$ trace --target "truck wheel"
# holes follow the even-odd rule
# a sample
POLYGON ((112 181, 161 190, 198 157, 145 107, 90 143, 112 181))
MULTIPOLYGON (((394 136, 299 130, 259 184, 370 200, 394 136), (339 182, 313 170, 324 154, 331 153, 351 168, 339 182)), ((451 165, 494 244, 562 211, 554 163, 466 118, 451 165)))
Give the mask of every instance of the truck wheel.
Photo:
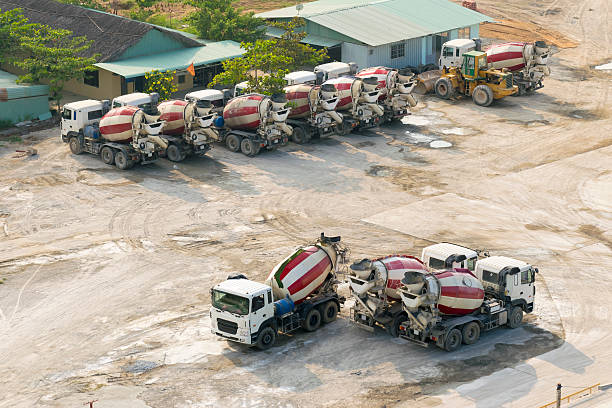
POLYGON ((106 147, 103 147, 100 153, 101 158, 104 163, 110 165, 114 164, 115 158, 115 154, 112 148, 108 146, 104 146, 106 147))
POLYGON ((271 327, 270 326, 263 328, 260 332, 256 343, 256 347, 261 350, 266 350, 270 348, 275 343, 276 335, 276 331, 271 327))
POLYGON ((509 319, 508 318, 507 326, 512 329, 519 327, 521 325, 523 317, 523 310, 519 307, 517 306, 512 309, 509 319))
POLYGON ((480 334, 480 327, 478 323, 474 322, 470 322, 463 327, 462 332, 463 343, 467 345, 473 344, 477 342, 479 338, 480 334))
POLYGON ((115 164, 117 168, 121 170, 125 170, 129 168, 130 164, 129 160, 126 153, 120 150, 115 154, 115 164))
POLYGON ((444 77, 437 80, 434 87, 436 95, 440 98, 445 99, 450 99, 454 94, 455 90, 450 79, 444 77))
POLYGON ((251 139, 245 138, 241 141, 240 147, 242 152, 242 153, 246 155, 247 156, 252 157, 256 155, 257 153, 257 149, 255 144, 251 139))
POLYGON ((493 101, 493 92, 489 86, 485 85, 478 85, 474 90, 472 94, 473 101, 476 105, 485 107, 490 105, 493 101))
POLYGON ((454 328, 447 334, 444 345, 444 349, 449 352, 455 351, 461 346, 462 340, 462 335, 460 329, 454 328))
POLYGON ((167 149, 166 151, 166 155, 169 160, 174 162, 178 162, 183 161, 185 157, 181 152, 179 148, 176 144, 170 144, 167 149))
POLYGON ((321 322, 321 315, 319 311, 314 308, 310 310, 310 311, 306 316, 305 320, 303 325, 304 329, 310 332, 317 330, 320 326, 321 322))
POLYGON ((304 130, 300 126, 296 126, 293 130, 293 133, 291 137, 293 142, 299 144, 307 143, 306 142, 306 136, 304 130))
POLYGON ((403 313, 400 313, 400 315, 396 316, 388 327, 388 332, 391 336, 396 338, 399 337, 399 328, 401 324, 402 323, 407 320, 407 316, 403 313))
POLYGON ((338 305, 333 301, 328 301, 325 305, 322 312, 322 318, 324 323, 328 323, 332 322, 336 319, 338 311, 338 305))
POLYGON ((226 145, 229 150, 233 152, 238 152, 240 149, 241 144, 240 137, 236 135, 232 134, 231 134, 227 136, 226 141, 226 145))
POLYGON ((70 149, 73 154, 78 155, 82 153, 83 153, 83 148, 82 150, 81 144, 78 138, 79 137, 71 137, 69 143, 70 149))

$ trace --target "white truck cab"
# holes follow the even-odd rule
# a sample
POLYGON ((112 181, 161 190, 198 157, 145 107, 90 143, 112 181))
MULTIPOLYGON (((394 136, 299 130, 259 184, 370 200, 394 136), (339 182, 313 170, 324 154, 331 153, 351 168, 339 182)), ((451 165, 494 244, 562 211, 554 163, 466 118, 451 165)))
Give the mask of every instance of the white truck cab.
POLYGON ((137 107, 141 109, 146 113, 151 114, 155 113, 159 99, 159 93, 144 94, 146 93, 132 93, 130 94, 122 95, 113 99, 112 102, 112 108, 122 107, 123 106, 133 106, 137 107))
POLYGON ((339 62, 331 62, 316 66, 314 69, 314 73, 316 76, 318 84, 324 82, 330 79, 346 76, 355 75, 357 72, 357 66, 354 62, 349 63, 339 62))
POLYGON ((424 248, 422 251, 421 259, 426 266, 433 270, 438 270, 458 268, 463 268, 468 269, 473 272, 478 258, 478 252, 472 249, 450 243, 439 243, 424 248))
POLYGON ((469 51, 480 50, 480 40, 466 39, 456 39, 443 43, 438 64, 440 69, 444 67, 461 67, 462 61, 463 61, 462 56, 469 51))
POLYGON ((205 89, 186 94, 185 101, 190 102, 195 101, 197 106, 200 108, 220 108, 224 106, 224 92, 219 90, 211 89, 205 89))
POLYGON ((242 95, 247 94, 248 82, 249 81, 245 81, 235 85, 233 95, 233 97, 241 96, 242 95))
POLYGON ((481 259, 476 262, 475 276, 481 281, 486 292, 499 294, 510 300, 514 304, 524 303, 525 311, 530 313, 533 309, 533 305, 535 294, 535 274, 538 270, 525 262, 511 258, 502 256, 493 256, 481 259))
POLYGON ((314 85, 317 81, 317 77, 315 73, 310 71, 297 71, 295 72, 291 72, 287 74, 284 78, 286 81, 288 86, 300 84, 307 84, 314 85))
POLYGON ((274 316, 274 305, 271 287, 245 278, 229 279, 218 284, 211 289, 212 301, 210 312, 212 333, 234 341, 250 345, 256 343, 256 335, 262 323, 274 316))
POLYGON ((97 125, 102 117, 110 110, 110 102, 107 100, 100 101, 96 100, 85 100, 71 103, 63 105, 61 117, 61 136, 62 140, 66 139, 69 133, 78 133, 83 131, 88 125, 97 125))

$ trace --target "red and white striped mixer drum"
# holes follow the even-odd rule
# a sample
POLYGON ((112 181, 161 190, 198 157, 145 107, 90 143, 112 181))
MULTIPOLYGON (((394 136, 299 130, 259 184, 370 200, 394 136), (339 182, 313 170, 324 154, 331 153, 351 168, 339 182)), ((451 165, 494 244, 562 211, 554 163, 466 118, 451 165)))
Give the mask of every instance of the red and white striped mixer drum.
POLYGON ((106 140, 117 142, 131 142, 133 135, 133 124, 135 116, 141 111, 139 108, 131 106, 124 106, 112 109, 102 117, 99 124, 100 132, 106 140))
POLYGON ((482 305, 484 297, 484 289, 480 281, 472 274, 467 269, 466 271, 456 269, 452 271, 443 271, 434 274, 440 286, 440 291, 437 305, 440 313, 450 315, 463 315, 471 313, 477 309, 482 305))
POLYGON ((261 120, 272 107, 272 103, 270 99, 263 95, 255 94, 248 94, 231 99, 224 108, 223 117, 226 125, 232 129, 244 129, 249 130, 256 129, 261 125, 261 120))
POLYGON ((506 43, 491 46, 486 52, 488 64, 493 68, 498 69, 506 68, 511 71, 516 71, 525 67, 525 58, 524 53, 526 44, 519 42, 514 42, 510 43, 506 43))
POLYGON ((182 135, 185 128, 185 120, 184 116, 185 112, 185 107, 187 106, 188 102, 180 100, 171 100, 163 102, 158 105, 158 110, 160 114, 159 120, 167 121, 166 122, 163 133, 170 135, 182 135))

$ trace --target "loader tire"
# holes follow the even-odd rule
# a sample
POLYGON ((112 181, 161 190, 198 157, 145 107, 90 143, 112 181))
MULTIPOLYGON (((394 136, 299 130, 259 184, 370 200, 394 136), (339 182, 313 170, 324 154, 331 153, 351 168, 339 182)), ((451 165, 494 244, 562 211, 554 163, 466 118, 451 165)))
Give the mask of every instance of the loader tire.
POLYGON ((310 332, 317 330, 320 326, 321 322, 321 315, 319 311, 315 308, 313 308, 307 314, 303 324, 304 329, 310 332))
POLYGON ((519 327, 521 325, 523 317, 523 311, 520 306, 515 306, 512 310, 507 322, 507 326, 512 329, 519 327))
POLYGON ((455 94, 455 90, 450 79, 442 77, 444 78, 440 78, 435 82, 434 89, 437 96, 442 99, 449 99, 455 94))
POLYGON ((485 107, 491 105, 494 99, 492 90, 489 86, 485 85, 478 85, 474 90, 472 94, 472 99, 476 105, 485 107))
POLYGON ((231 134, 227 136, 226 141, 226 145, 229 150, 233 152, 237 152, 240 150, 241 142, 240 137, 236 135, 232 134, 231 134))
POLYGON ((266 350, 270 348, 275 342, 276 337, 277 333, 272 327, 268 326, 263 328, 258 335, 256 346, 259 350, 266 350))
POLYGON ((322 316, 323 322, 327 324, 332 322, 337 319, 336 318, 338 313, 338 305, 333 301, 328 301, 324 306, 322 309, 322 316))

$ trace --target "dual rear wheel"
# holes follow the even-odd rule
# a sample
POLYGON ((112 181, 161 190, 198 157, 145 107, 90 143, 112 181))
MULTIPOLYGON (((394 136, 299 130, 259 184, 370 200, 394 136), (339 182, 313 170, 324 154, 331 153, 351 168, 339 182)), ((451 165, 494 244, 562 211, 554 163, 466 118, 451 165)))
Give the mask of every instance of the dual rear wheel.
POLYGON ((258 154, 261 148, 259 144, 248 138, 241 138, 240 136, 233 134, 229 134, 226 139, 226 146, 230 151, 235 152, 242 151, 242 153, 250 157, 252 157, 258 154))

